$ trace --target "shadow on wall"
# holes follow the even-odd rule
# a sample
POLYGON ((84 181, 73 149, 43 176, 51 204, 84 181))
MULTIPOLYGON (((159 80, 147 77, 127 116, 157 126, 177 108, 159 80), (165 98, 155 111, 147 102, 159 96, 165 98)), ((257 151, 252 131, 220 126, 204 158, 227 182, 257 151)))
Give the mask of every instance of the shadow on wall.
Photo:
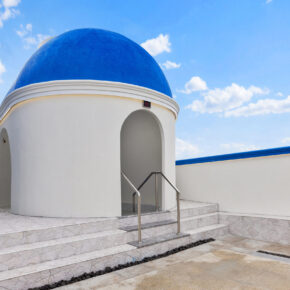
POLYGON ((0 207, 2 208, 6 208, 11 206, 11 166, 10 145, 7 130, 3 128, 0 135, 1 136, 0 145, 0 207))

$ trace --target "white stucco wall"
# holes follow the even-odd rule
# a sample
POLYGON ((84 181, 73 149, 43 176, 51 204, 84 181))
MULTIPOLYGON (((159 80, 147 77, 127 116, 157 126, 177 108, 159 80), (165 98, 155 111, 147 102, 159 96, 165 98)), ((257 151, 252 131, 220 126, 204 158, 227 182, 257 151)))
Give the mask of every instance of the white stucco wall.
POLYGON ((180 165, 176 166, 177 177, 177 184, 181 192, 182 198, 196 201, 218 203, 221 211, 241 213, 269 215, 290 216, 290 154, 281 155, 242 159, 185 165, 180 165))
MULTIPOLYGON (((121 126, 128 115, 137 110, 143 109, 141 97, 137 98, 101 95, 52 95, 48 97, 39 97, 23 102, 10 112, 2 123, 0 129, 6 128, 10 139, 12 162, 11 207, 13 213, 37 216, 66 217, 76 217, 117 216, 121 215, 120 149, 120 138, 121 126)), ((171 110, 157 103, 152 102, 152 108, 148 109, 157 116, 163 128, 164 143, 163 154, 163 171, 171 180, 175 181, 175 167, 174 163, 175 143, 175 135, 174 131, 176 116, 171 110)), ((164 201, 163 208, 168 209, 175 205, 174 191, 168 189, 164 201)))
POLYGON ((5 208, 10 207, 11 199, 11 162, 9 138, 5 129, 4 129, 0 131, 0 207, 5 208))

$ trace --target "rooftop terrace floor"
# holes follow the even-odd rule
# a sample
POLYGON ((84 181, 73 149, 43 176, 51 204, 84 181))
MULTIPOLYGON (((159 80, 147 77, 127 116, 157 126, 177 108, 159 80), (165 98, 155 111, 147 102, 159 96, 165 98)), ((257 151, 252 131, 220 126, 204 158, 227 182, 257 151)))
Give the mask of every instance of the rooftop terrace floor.
POLYGON ((116 289, 120 290, 124 289, 128 290, 133 289, 143 290, 148 289, 180 289, 184 290, 189 289, 216 289, 220 290, 227 289, 276 289, 283 290, 289 289, 290 281, 290 259, 264 254, 257 253, 256 250, 261 250, 278 253, 290 256, 290 246, 281 245, 272 243, 259 241, 228 235, 213 242, 189 249, 167 257, 135 266, 59 288, 58 289, 65 290, 88 289, 116 289))

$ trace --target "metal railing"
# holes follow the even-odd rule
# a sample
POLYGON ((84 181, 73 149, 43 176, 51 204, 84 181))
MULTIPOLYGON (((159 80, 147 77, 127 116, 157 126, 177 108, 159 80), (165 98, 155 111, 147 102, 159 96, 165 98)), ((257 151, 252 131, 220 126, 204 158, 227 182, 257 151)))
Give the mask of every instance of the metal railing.
POLYGON ((150 173, 140 185, 137 189, 133 189, 136 191, 132 194, 133 210, 133 212, 136 212, 135 206, 136 200, 135 202, 136 193, 138 196, 138 216, 139 214, 139 200, 140 190, 151 177, 151 176, 155 175, 155 204, 156 212, 159 208, 158 191, 158 184, 157 175, 159 175, 165 179, 169 184, 176 192, 177 212, 177 234, 181 233, 180 232, 180 192, 169 180, 161 171, 154 171, 150 173))
POLYGON ((135 192, 134 191, 135 196, 137 193, 138 197, 138 202, 137 200, 138 206, 137 204, 138 210, 138 241, 140 244, 142 239, 141 234, 141 195, 139 191, 133 184, 123 171, 121 171, 121 173, 124 178, 128 183, 134 190, 135 192))

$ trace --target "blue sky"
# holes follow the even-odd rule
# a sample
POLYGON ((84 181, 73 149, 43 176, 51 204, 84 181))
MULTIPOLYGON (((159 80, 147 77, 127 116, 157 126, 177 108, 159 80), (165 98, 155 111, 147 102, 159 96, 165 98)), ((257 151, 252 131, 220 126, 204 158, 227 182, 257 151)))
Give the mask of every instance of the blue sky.
POLYGON ((91 27, 106 29, 121 33, 140 44, 150 52, 162 67, 180 108, 176 131, 177 139, 177 159, 284 146, 290 146, 290 0, 217 0, 141 1, 113 0, 109 1, 73 0, 0 0, 0 95, 1 101, 24 64, 42 40, 74 28, 91 27))

